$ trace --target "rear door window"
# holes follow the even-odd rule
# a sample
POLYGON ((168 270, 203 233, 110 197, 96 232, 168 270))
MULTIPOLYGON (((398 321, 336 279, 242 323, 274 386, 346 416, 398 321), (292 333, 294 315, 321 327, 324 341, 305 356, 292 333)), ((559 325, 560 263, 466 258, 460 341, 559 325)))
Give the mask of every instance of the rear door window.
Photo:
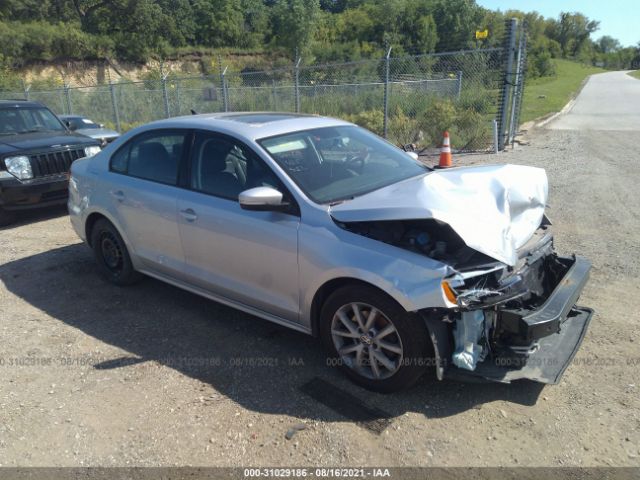
POLYGON ((132 139, 124 145, 112 156, 110 166, 111 171, 147 180, 170 185, 176 185, 178 176, 178 169, 184 148, 187 135, 187 131, 171 130, 147 132, 132 139))

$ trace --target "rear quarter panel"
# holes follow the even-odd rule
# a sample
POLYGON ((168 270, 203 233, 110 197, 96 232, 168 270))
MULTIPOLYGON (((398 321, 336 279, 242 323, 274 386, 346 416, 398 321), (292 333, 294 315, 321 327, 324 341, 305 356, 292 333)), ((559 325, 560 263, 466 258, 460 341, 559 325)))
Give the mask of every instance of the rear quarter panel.
POLYGON ((98 214, 109 220, 116 228, 125 242, 131 255, 134 267, 140 266, 138 262, 127 235, 123 228, 109 192, 112 188, 108 166, 111 147, 93 157, 76 161, 72 165, 69 186, 69 195, 68 208, 71 222, 74 229, 80 238, 88 243, 86 231, 86 223, 91 214, 98 214))

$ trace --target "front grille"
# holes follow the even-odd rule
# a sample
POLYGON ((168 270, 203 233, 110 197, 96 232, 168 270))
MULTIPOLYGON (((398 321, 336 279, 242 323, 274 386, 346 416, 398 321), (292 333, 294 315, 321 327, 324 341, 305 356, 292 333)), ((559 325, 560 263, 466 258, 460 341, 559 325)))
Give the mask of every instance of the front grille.
POLYGON ((33 154, 29 156, 34 178, 60 174, 69 172, 71 164, 74 161, 85 156, 84 149, 65 150, 63 151, 50 152, 39 154, 33 154))

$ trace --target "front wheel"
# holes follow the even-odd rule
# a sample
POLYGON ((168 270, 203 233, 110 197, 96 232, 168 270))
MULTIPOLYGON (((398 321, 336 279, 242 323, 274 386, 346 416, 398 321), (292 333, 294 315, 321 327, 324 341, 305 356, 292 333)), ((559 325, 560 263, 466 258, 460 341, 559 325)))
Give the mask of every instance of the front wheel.
POLYGON ((99 272, 109 282, 119 286, 129 285, 135 283, 141 279, 142 275, 134 270, 126 245, 116 228, 107 219, 101 219, 96 222, 91 231, 91 243, 99 272))
POLYGON ((433 358, 425 324, 416 316, 408 313, 391 298, 371 287, 357 285, 344 287, 331 294, 322 308, 320 331, 322 339, 329 351, 331 364, 338 364, 354 382, 368 389, 383 392, 392 392, 406 388, 414 384, 427 370, 433 358))

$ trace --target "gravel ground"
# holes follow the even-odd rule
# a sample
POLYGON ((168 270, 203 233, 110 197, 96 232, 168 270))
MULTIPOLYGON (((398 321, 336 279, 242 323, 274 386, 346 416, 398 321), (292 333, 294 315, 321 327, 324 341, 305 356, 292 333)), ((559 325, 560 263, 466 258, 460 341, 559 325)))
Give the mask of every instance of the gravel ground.
POLYGON ((0 230, 0 463, 4 466, 236 466, 365 465, 394 466, 640 466, 640 358, 639 309, 640 208, 637 139, 627 132, 592 132, 540 130, 529 135, 530 144, 499 155, 472 155, 457 159, 462 164, 509 162, 546 167, 551 185, 549 215, 553 222, 559 251, 581 253, 593 261, 592 277, 579 303, 597 310, 582 347, 559 385, 547 387, 526 381, 507 385, 425 381, 409 391, 391 395, 376 395, 352 385, 325 363, 323 351, 315 340, 150 279, 134 287, 118 288, 102 282, 94 271, 91 253, 75 236, 63 211, 32 214, 20 224, 0 230), (346 417, 303 392, 305 385, 319 378, 330 383, 325 396, 349 404, 346 417))

